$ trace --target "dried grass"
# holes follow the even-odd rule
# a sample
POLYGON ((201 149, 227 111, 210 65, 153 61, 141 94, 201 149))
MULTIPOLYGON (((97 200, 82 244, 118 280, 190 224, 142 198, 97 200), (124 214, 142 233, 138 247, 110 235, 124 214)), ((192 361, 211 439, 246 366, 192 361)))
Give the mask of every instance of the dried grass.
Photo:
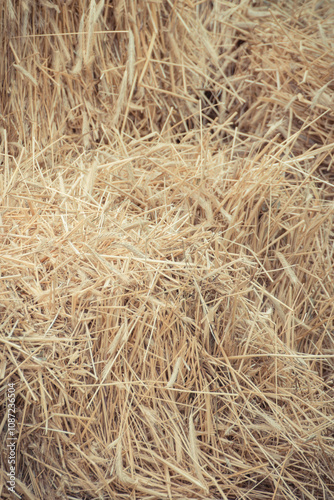
MULTIPOLYGON (((216 499, 232 500, 329 499, 334 497, 333 378, 334 355, 333 204, 334 101, 333 52, 334 9, 332 1, 252 2, 131 1, 77 0, 62 2, 5 1, 1 5, 2 78, 1 102, 0 325, 1 429, 5 442, 7 429, 6 382, 15 382, 17 395, 17 493, 23 498, 104 499, 216 499)), ((6 448, 1 449, 0 498, 9 498, 6 486, 6 448)))

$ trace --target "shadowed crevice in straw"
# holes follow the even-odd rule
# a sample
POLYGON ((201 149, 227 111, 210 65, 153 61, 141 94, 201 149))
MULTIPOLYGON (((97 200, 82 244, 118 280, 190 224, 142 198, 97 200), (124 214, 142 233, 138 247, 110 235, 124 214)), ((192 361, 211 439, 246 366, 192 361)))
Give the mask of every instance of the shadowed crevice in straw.
MULTIPOLYGON (((289 498, 316 500, 333 496, 333 295, 333 81, 331 71, 333 7, 331 2, 254 3, 87 1, 42 3, 6 1, 1 7, 1 38, 5 49, 0 68, 3 83, 1 96, 0 249, 0 358, 1 394, 5 395, 7 382, 15 382, 17 435, 16 492, 26 498, 70 498, 203 499, 212 498, 258 500, 289 498)), ((1 433, 7 439, 6 401, 1 397, 1 433)), ((0 453, 6 470, 7 452, 3 446, 0 453)), ((4 486, 0 496, 10 498, 4 486)))

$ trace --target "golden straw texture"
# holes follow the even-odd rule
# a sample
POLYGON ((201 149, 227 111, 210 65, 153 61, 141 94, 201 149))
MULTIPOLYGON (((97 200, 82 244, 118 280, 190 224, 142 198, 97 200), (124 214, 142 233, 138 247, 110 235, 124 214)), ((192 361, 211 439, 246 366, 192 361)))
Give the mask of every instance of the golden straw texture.
POLYGON ((16 394, 16 492, 22 499, 110 499, 329 500, 334 498, 334 274, 333 269, 334 155, 334 6, 331 0, 260 1, 130 0, 9 0, 1 2, 0 113, 0 417, 1 443, 0 498, 13 498, 7 487, 8 457, 8 383, 14 383, 16 394))

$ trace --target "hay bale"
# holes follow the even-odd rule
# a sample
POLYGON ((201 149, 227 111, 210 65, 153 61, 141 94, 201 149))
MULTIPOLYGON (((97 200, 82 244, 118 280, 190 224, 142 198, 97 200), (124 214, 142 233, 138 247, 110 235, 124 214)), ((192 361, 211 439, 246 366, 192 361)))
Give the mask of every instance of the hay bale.
POLYGON ((15 386, 15 491, 23 498, 248 499, 316 499, 333 497, 333 360, 333 118, 332 29, 334 17, 333 2, 251 2, 111 1, 6 1, 1 6, 2 42, 6 48, 0 68, 3 83, 1 104, 0 343, 2 462, 0 498, 11 498, 7 480, 12 401, 8 384, 15 386))

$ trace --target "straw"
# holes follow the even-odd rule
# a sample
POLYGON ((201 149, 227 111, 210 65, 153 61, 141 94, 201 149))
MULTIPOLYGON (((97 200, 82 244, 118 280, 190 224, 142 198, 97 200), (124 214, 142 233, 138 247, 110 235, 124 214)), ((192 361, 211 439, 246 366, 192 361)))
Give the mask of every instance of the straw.
POLYGON ((334 9, 331 1, 266 2, 116 1, 75 0, 57 3, 9 0, 1 4, 0 15, 3 56, 0 61, 1 80, 0 181, 0 360, 1 498, 13 498, 8 488, 8 383, 15 384, 16 492, 21 498, 120 499, 326 500, 334 496, 333 382, 334 353, 333 192, 334 114, 332 61, 334 9))

